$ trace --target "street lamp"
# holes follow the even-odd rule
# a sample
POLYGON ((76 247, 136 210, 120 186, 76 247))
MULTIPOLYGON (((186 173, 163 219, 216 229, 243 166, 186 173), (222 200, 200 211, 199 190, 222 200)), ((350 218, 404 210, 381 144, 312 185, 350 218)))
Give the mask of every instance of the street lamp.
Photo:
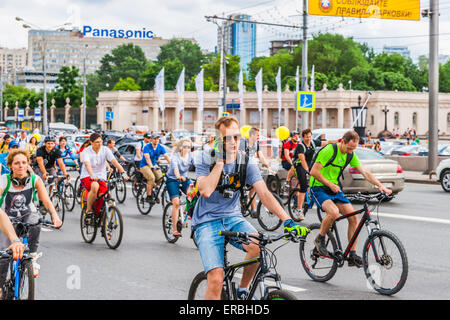
POLYGON ((387 105, 386 106, 385 104, 384 109, 382 109, 382 111, 385 115, 385 122, 384 131, 387 131, 387 113, 390 111, 387 105))

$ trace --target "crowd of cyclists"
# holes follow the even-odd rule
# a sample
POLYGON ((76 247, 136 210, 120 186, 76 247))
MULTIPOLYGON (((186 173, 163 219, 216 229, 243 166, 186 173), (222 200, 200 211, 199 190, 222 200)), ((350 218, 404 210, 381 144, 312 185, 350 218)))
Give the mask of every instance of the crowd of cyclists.
MULTIPOLYGON (((258 161, 272 174, 276 174, 263 154, 259 141, 259 129, 255 127, 250 128, 246 137, 241 136, 241 126, 235 118, 227 116, 219 119, 215 125, 216 135, 211 136, 201 151, 193 153, 192 140, 184 138, 172 143, 173 151, 170 156, 160 142, 160 133, 146 133, 137 146, 134 164, 146 181, 146 200, 151 206, 160 201, 152 195, 153 188, 165 179, 166 188, 172 207, 173 236, 181 238, 181 231, 177 227, 180 198, 193 183, 198 193, 192 215, 192 229, 207 279, 206 299, 220 299, 224 277, 224 237, 219 235, 219 231, 259 234, 254 226, 242 216, 240 198, 244 186, 251 188, 250 195, 256 193, 263 205, 283 222, 284 231, 304 238, 309 232, 308 227, 296 223, 274 197, 263 179, 258 161), (195 167, 195 180, 188 179, 188 171, 195 167), (163 158, 169 165, 163 174, 160 164, 163 158)), ((0 238, 1 250, 12 249, 14 259, 20 259, 26 247, 17 236, 13 223, 17 221, 37 221, 39 214, 36 206, 45 208, 50 214, 54 226, 60 228, 63 223, 49 198, 50 188, 47 192, 45 185, 55 179, 71 180, 63 159, 72 158, 79 173, 81 187, 87 190, 86 215, 95 217, 103 204, 101 196, 108 191, 107 172, 116 169, 126 182, 129 178, 122 165, 126 160, 116 149, 114 139, 109 139, 104 146, 101 134, 93 132, 87 141, 80 147, 78 159, 67 145, 67 138, 48 135, 43 138, 38 134, 29 135, 26 131, 21 131, 17 139, 5 134, 0 143, 0 162, 2 169, 0 180, 0 238), (39 139, 43 139, 42 146, 38 147, 39 139)), ((326 214, 315 242, 316 249, 325 257, 328 253, 323 239, 339 215, 354 211, 352 205, 339 186, 339 178, 346 165, 356 167, 366 179, 378 187, 381 192, 392 193, 371 174, 363 168, 354 150, 358 146, 359 136, 355 131, 349 131, 338 141, 324 141, 320 138, 313 140, 311 130, 307 128, 301 132, 290 132, 290 138, 282 143, 281 164, 287 172, 287 183, 296 175, 300 191, 297 198, 297 223, 305 218, 302 210, 307 188, 311 188, 326 214)), ((257 264, 245 266, 237 293, 238 297, 245 298, 248 294, 248 288, 257 270, 257 264)), ((33 259, 33 265, 38 273, 37 252, 39 244, 40 225, 30 230, 30 240, 27 247, 33 259)), ((247 260, 260 256, 260 248, 254 243, 245 244, 230 242, 246 253, 247 260)), ((6 259, 0 259, 0 289, 3 284, 8 265, 6 259)), ((362 261, 355 251, 356 241, 348 265, 361 267, 362 261)), ((358 224, 357 216, 349 218, 348 235, 353 234, 358 224)), ((256 197, 251 205, 251 215, 256 215, 256 197)))

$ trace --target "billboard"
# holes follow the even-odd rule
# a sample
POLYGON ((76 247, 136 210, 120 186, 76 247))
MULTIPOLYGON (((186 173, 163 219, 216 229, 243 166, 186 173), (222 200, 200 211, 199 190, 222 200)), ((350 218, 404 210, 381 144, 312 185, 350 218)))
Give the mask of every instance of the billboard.
POLYGON ((404 20, 420 20, 420 0, 308 0, 308 13, 311 15, 335 16, 342 17, 365 18, 387 19, 404 20))

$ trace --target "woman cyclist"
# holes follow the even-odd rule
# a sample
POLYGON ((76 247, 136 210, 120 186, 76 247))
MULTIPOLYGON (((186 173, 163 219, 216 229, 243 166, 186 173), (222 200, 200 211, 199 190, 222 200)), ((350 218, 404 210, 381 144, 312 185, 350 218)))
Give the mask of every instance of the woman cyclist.
POLYGON ((59 138, 59 145, 56 147, 61 150, 61 154, 65 165, 67 156, 69 156, 74 162, 78 171, 79 167, 79 165, 76 157, 72 152, 70 147, 67 146, 67 138, 64 136, 63 136, 59 138))
MULTIPOLYGON (((62 226, 62 222, 59 217, 49 197, 42 180, 36 175, 30 174, 28 170, 30 157, 26 150, 12 150, 8 156, 7 164, 11 171, 9 175, 1 175, 0 180, 1 208, 5 211, 9 218, 14 222, 37 223, 40 217, 34 204, 35 196, 41 200, 51 215, 54 226, 58 228, 62 226)), ((33 265, 35 276, 39 270, 39 266, 36 261, 38 257, 37 252, 39 242, 40 230, 40 225, 30 228, 28 243, 30 255, 33 259, 33 265)), ((0 289, 5 281, 8 269, 9 259, 1 259, 0 260, 0 289)), ((9 239, 4 234, 0 234, 0 249, 4 250, 11 244, 9 239)))
POLYGON ((181 233, 177 229, 178 215, 178 211, 180 207, 180 184, 181 182, 182 191, 186 194, 188 188, 191 182, 187 177, 187 174, 191 165, 194 165, 194 158, 191 153, 192 143, 190 139, 183 139, 176 143, 174 147, 170 165, 167 175, 167 188, 172 205, 172 214, 173 236, 177 237, 181 237, 181 233))

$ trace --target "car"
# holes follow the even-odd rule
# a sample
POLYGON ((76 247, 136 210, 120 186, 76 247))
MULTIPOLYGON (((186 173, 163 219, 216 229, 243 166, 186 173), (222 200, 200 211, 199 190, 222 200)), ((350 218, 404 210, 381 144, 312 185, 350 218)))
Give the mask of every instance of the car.
MULTIPOLYGON (((356 148, 355 152, 361 162, 362 166, 384 185, 386 187, 392 190, 394 194, 397 194, 404 189, 405 178, 401 167, 397 161, 384 158, 384 157, 372 149, 360 148, 356 148)), ((379 192, 378 188, 366 180, 356 168, 347 167, 343 172, 343 176, 341 181, 343 193, 355 193, 360 192, 366 194, 371 194, 379 192)))
POLYGON ((117 146, 125 144, 138 142, 142 140, 143 140, 143 135, 127 134, 122 137, 116 140, 116 146, 117 146))
POLYGON ((415 156, 424 155, 424 153, 428 154, 428 148, 427 146, 419 145, 409 145, 393 150, 391 153, 392 156, 415 156))
POLYGON ((331 140, 337 140, 342 138, 345 133, 349 131, 349 129, 335 128, 321 128, 323 129, 318 129, 312 130, 312 139, 315 139, 322 135, 324 135, 324 139, 328 141, 331 140))
POLYGON ((442 187, 444 191, 449 192, 450 192, 450 159, 446 159, 446 160, 441 161, 436 170, 437 181, 440 182, 442 187))
POLYGON ((76 134, 74 135, 69 135, 67 136, 67 140, 68 142, 71 141, 74 143, 76 150, 77 151, 78 151, 83 143, 88 139, 89 139, 89 135, 85 134, 76 134))
MULTIPOLYGON (((75 144, 73 141, 69 141, 68 140, 67 145, 75 156, 78 161, 79 161, 79 153, 77 153, 77 149, 75 144)), ((69 155, 63 159, 66 166, 70 167, 74 167, 76 166, 74 161, 73 161, 69 155)))

